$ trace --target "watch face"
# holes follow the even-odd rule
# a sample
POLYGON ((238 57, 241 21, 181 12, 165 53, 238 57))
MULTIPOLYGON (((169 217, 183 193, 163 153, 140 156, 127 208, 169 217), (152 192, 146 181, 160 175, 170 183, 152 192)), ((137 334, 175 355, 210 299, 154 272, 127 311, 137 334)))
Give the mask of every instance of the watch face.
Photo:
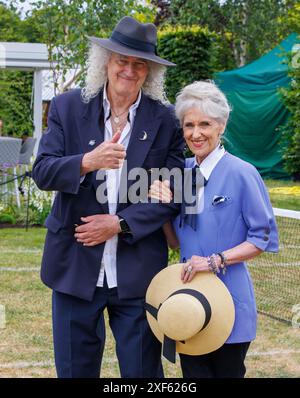
POLYGON ((124 234, 125 233, 129 231, 129 229, 128 225, 124 219, 120 219, 120 224, 121 230, 124 234))

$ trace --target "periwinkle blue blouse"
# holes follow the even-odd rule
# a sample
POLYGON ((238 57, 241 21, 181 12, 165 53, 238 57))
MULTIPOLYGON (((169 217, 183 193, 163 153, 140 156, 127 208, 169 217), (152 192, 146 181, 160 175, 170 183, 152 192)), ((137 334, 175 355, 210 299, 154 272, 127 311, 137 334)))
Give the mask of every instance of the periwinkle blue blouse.
MULTIPOLYGON (((197 215, 197 228, 195 232, 187 223, 179 227, 180 216, 173 222, 180 244, 181 261, 187 260, 194 255, 206 256, 232 248, 245 241, 250 242, 263 251, 278 252, 278 233, 273 211, 265 185, 254 166, 226 152, 221 157, 211 172, 207 184, 204 189, 204 207, 202 212, 197 215), (226 199, 216 204, 212 204, 215 196, 221 196, 226 199)), ((235 323, 231 334, 225 343, 235 343, 252 341, 256 336, 257 311, 252 281, 245 262, 240 262, 227 267, 225 275, 221 273, 217 275, 225 284, 231 293, 235 307, 235 323)), ((195 157, 186 159, 185 168, 192 168, 195 163, 195 157)))

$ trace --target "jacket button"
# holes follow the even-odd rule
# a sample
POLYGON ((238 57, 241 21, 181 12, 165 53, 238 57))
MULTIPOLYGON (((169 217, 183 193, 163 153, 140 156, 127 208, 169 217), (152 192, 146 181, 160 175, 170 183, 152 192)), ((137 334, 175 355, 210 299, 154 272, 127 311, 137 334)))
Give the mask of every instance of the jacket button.
POLYGON ((263 239, 264 241, 268 241, 269 239, 269 237, 265 235, 263 239))
POLYGON ((270 228, 266 228, 265 231, 266 234, 270 234, 270 228))

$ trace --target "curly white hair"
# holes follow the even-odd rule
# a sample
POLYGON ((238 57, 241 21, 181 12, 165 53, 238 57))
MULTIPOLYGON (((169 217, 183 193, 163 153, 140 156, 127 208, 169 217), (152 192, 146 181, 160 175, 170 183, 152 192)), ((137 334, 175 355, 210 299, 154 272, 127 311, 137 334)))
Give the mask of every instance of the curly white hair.
MULTIPOLYGON (((107 80, 107 66, 110 56, 113 53, 96 44, 92 43, 90 47, 87 63, 87 73, 84 86, 82 90, 82 98, 84 102, 88 102, 97 95, 106 82, 107 80)), ((152 99, 157 100, 163 103, 168 103, 164 88, 166 67, 164 66, 147 60, 149 68, 149 72, 142 88, 143 92, 152 99)))

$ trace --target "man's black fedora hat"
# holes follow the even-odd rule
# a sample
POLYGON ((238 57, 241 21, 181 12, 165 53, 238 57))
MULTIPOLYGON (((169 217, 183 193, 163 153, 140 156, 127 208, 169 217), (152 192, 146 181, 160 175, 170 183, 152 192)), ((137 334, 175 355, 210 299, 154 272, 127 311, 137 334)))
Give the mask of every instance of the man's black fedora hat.
POLYGON ((145 59, 167 66, 175 66, 175 64, 164 59, 156 55, 157 33, 155 25, 151 23, 143 24, 130 17, 126 16, 118 22, 109 39, 105 39, 93 37, 89 37, 92 43, 97 44, 106 49, 124 55, 137 57, 145 59))

